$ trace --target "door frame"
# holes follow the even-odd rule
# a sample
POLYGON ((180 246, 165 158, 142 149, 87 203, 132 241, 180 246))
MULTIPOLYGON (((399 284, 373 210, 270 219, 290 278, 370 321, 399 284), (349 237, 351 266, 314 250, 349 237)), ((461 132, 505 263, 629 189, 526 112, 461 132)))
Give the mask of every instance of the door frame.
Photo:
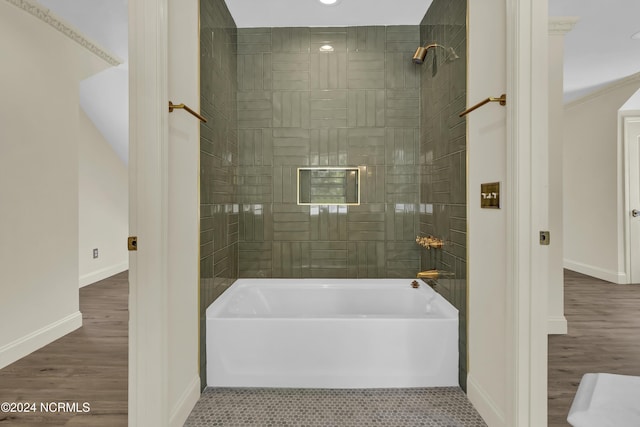
POLYGON ((168 344, 169 328, 167 315, 168 297, 168 161, 168 0, 130 0, 129 6, 129 234, 138 237, 138 250, 129 254, 129 383, 128 426, 168 426, 170 404, 168 396, 168 344))
POLYGON ((634 191, 637 195, 640 191, 637 184, 640 171, 638 165, 633 163, 631 157, 631 146, 633 137, 637 139, 640 134, 640 111, 623 111, 620 116, 620 130, 622 139, 623 171, 623 185, 624 203, 623 211, 624 241, 625 263, 625 274, 627 278, 627 284, 640 283, 640 262, 633 263, 631 255, 632 253, 632 244, 631 231, 632 223, 631 210, 635 208, 632 204, 632 198, 634 191), (637 126, 639 131, 630 132, 631 126, 637 126), (636 182, 636 187, 633 189, 634 181, 636 182))
POLYGON ((539 232, 548 230, 548 7, 547 1, 529 0, 506 0, 507 72, 507 182, 507 258, 507 349, 512 351, 512 357, 508 359, 506 426, 532 427, 547 425, 547 349, 548 265, 549 255, 548 246, 539 245, 539 232))

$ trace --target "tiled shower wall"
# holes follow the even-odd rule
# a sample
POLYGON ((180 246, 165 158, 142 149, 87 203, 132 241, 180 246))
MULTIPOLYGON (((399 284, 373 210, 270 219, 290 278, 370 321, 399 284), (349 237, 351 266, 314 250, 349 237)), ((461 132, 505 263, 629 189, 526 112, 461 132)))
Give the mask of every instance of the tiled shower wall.
POLYGON ((201 95, 201 112, 209 121, 201 126, 200 165, 200 352, 200 369, 202 385, 206 385, 205 322, 205 310, 237 277, 239 212, 235 179, 238 165, 236 51, 236 26, 223 0, 207 0, 200 3, 201 95))
POLYGON ((240 204, 239 276, 247 277, 414 277, 420 266, 419 248, 414 241, 418 232, 420 91, 420 68, 411 63, 411 57, 419 42, 419 26, 385 27, 297 28, 238 29, 238 139, 239 143, 238 200, 240 204), (357 206, 298 206, 296 200, 296 169, 303 166, 358 166, 361 170, 361 204, 357 206), (328 44, 333 46, 333 52, 320 52, 319 47, 328 44))
POLYGON ((420 206, 420 234, 426 235, 430 234, 445 240, 445 246, 441 249, 422 251, 421 269, 435 268, 455 273, 455 280, 440 280, 439 291, 459 310, 460 362, 460 385, 466 389, 467 362, 467 301, 466 166, 466 120, 457 116, 466 108, 466 12, 467 0, 434 0, 420 26, 421 40, 427 43, 438 43, 448 48, 452 46, 459 58, 453 59, 444 49, 436 48, 429 51, 421 72, 421 92, 420 157, 421 161, 420 206), (438 63, 434 66, 433 60, 434 54, 438 63))
POLYGON ((205 311, 209 304, 238 277, 355 277, 412 277, 421 269, 436 268, 456 272, 456 280, 443 281, 442 293, 460 310, 461 385, 466 383, 466 140, 464 120, 456 116, 466 106, 466 0, 435 0, 421 26, 322 28, 266 28, 237 30, 223 0, 201 2, 201 109, 210 122, 201 127, 201 263, 200 268, 201 376, 205 385, 205 311), (361 170, 361 206, 298 206, 296 202, 296 168, 302 166, 359 166, 361 170), (446 63, 444 51, 438 51, 437 73, 433 68, 431 50, 423 67, 409 61, 418 44, 427 41, 454 47, 460 59, 446 63), (432 234, 448 241, 444 249, 427 251, 414 244, 416 234, 432 234), (335 51, 327 53, 318 51, 323 44, 332 44, 335 51))

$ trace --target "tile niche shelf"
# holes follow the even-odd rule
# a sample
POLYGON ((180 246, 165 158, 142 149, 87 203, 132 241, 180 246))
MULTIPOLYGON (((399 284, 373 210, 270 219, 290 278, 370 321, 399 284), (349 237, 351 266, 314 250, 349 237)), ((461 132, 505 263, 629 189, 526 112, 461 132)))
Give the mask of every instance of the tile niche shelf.
POLYGON ((297 201, 298 205, 360 205, 359 179, 360 171, 358 167, 308 167, 308 168, 297 168, 297 201))

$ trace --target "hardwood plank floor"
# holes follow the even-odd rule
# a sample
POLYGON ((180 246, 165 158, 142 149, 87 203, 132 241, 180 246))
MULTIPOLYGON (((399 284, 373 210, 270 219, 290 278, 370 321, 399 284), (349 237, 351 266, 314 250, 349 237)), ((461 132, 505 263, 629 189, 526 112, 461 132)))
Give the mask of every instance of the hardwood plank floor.
POLYGON ((114 427, 127 425, 128 361, 128 273, 124 272, 80 289, 80 310, 83 315, 83 326, 77 330, 12 364, 0 370, 0 402, 34 402, 38 405, 35 413, 0 413, 0 426, 103 426, 114 427), (89 402, 90 411, 85 413, 63 412, 49 413, 40 411, 40 402, 79 402, 80 411, 84 402, 89 402))
POLYGON ((548 380, 548 427, 569 427, 566 418, 578 386, 583 374, 591 372, 602 372, 640 376, 640 285, 617 285, 574 272, 565 270, 565 315, 567 319, 569 332, 567 335, 553 335, 549 337, 548 380))

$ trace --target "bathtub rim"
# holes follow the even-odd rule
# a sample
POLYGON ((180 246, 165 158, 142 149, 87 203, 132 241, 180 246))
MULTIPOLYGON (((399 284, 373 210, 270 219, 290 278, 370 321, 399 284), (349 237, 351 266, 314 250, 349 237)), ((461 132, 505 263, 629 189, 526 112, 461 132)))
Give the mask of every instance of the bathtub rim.
POLYGON ((370 321, 375 320, 392 321, 397 320, 434 321, 445 321, 453 319, 459 320, 459 311, 439 293, 421 281, 418 289, 411 288, 411 283, 417 279, 391 278, 358 278, 354 279, 346 278, 238 278, 214 301, 206 308, 206 319, 237 320, 249 319, 275 320, 289 319, 294 320, 355 320, 370 321), (235 315, 221 314, 227 303, 236 293, 248 288, 261 287, 266 286, 277 289, 295 288, 299 289, 307 287, 317 288, 320 284, 325 289, 349 288, 353 289, 358 287, 364 290, 371 286, 402 290, 407 292, 426 293, 434 296, 434 300, 439 307, 443 315, 438 317, 434 317, 414 315, 349 315, 303 316, 281 315, 276 314, 270 315, 235 315))

